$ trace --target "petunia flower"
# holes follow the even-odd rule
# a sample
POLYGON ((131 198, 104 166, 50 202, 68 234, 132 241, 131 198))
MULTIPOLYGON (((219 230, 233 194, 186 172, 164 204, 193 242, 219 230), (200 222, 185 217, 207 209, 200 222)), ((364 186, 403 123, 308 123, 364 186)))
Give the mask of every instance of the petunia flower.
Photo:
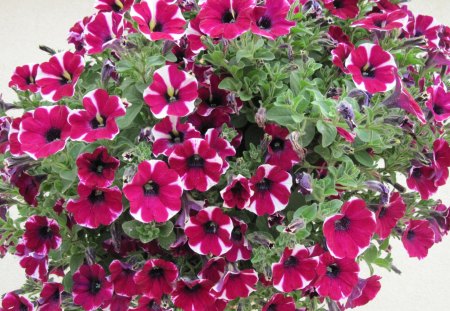
POLYGON ((319 257, 319 264, 317 270, 317 278, 314 283, 314 285, 318 294, 323 297, 328 297, 336 301, 348 297, 352 292, 354 287, 358 282, 359 265, 354 260, 349 258, 337 259, 332 257, 330 253, 327 252, 319 257))
POLYGON ((351 75, 356 87, 371 94, 388 91, 394 88, 396 84, 397 67, 394 58, 390 53, 385 51, 378 45, 369 43, 365 43, 354 49, 346 60, 345 65, 351 75))
POLYGON ((217 184, 221 176, 223 164, 223 160, 217 153, 208 143, 206 140, 199 138, 193 138, 186 141, 181 145, 176 147, 169 157, 169 166, 173 169, 180 175, 182 184, 185 190, 192 190, 194 189, 202 192, 206 191, 216 184, 217 184))
POLYGON ((159 300, 152 298, 151 298, 145 296, 141 296, 138 301, 138 304, 136 308, 128 309, 131 311, 169 311, 171 310, 161 307, 160 302, 159 300))
POLYGON ((250 294, 256 290, 256 285, 258 281, 258 275, 254 269, 246 269, 239 271, 228 271, 212 289, 212 291, 217 298, 224 300, 229 301, 233 300, 237 298, 247 298, 250 294))
POLYGON ((234 39, 250 29, 251 21, 251 12, 255 4, 255 0, 232 0, 228 1, 216 0, 207 0, 201 8, 198 17, 200 21, 200 30, 204 33, 213 38, 223 38, 229 40, 234 39))
POLYGON ((69 122, 72 128, 70 136, 72 140, 84 141, 89 143, 101 139, 111 140, 120 132, 116 122, 116 118, 126 115, 126 109, 121 99, 117 96, 110 96, 106 90, 101 89, 97 89, 90 92, 83 97, 83 105, 86 110, 73 110, 69 117, 69 122))
POLYGON ((47 253, 43 253, 35 252, 24 245, 23 241, 19 241, 16 247, 15 255, 18 256, 20 266, 25 270, 25 274, 33 279, 38 280, 43 282, 47 281, 49 269, 48 262, 49 259, 47 253))
POLYGON ((25 224, 25 231, 23 235, 23 242, 26 247, 32 251, 38 254, 42 254, 46 255, 51 250, 58 249, 61 244, 62 240, 60 233, 60 228, 57 222, 44 216, 35 216, 30 217, 25 224))
POLYGON ((341 19, 347 20, 348 19, 352 19, 356 17, 358 15, 359 11, 358 4, 358 0, 321 0, 324 4, 325 8, 329 10, 331 14, 341 19))
POLYGON ((74 45, 75 49, 78 54, 83 55, 86 53, 85 46, 85 31, 86 25, 90 22, 93 17, 94 16, 87 16, 82 19, 78 21, 70 28, 67 40, 68 42, 69 43, 74 45))
POLYGON ((405 230, 402 235, 402 242, 410 257, 414 257, 419 259, 423 259, 428 255, 428 251, 434 243, 434 231, 430 228, 430 224, 428 220, 410 220, 405 230))
POLYGON ((323 233, 326 239, 328 249, 333 256, 337 258, 349 258, 354 259, 370 246, 370 242, 376 227, 375 215, 366 207, 366 203, 361 199, 353 199, 343 204, 341 212, 325 219, 323 226, 323 233))
POLYGON ((288 293, 297 290, 303 289, 309 285, 316 276, 316 269, 318 265, 318 259, 315 257, 311 258, 310 252, 305 248, 301 246, 297 246, 292 249, 286 247, 278 263, 272 263, 272 279, 274 288, 282 292, 288 293))
POLYGON ((158 118, 162 118, 169 116, 184 117, 194 111, 194 103, 198 96, 197 87, 197 79, 186 72, 180 70, 174 65, 167 65, 155 71, 152 84, 144 91, 144 100, 149 106, 152 113, 158 118))
POLYGON ((61 283, 49 282, 45 283, 41 291, 38 301, 39 306, 39 310, 44 311, 62 311, 61 302, 61 295, 64 289, 64 287, 61 283))
POLYGON ((114 287, 114 291, 116 294, 128 297, 132 297, 136 295, 140 294, 138 287, 134 280, 134 277, 136 273, 129 264, 121 262, 120 260, 113 260, 109 266, 109 270, 111 275, 110 280, 114 287))
POLYGON ((8 134, 9 150, 11 154, 12 155, 17 157, 23 155, 24 153, 22 150, 20 141, 19 141, 18 137, 20 129, 20 125, 22 121, 23 120, 27 118, 32 117, 33 113, 32 111, 26 111, 22 116, 18 117, 15 118, 11 120, 10 126, 8 134))
POLYGON ((235 262, 241 260, 250 260, 252 252, 252 246, 248 241, 245 235, 248 228, 247 224, 239 220, 232 218, 233 224, 233 229, 231 233, 231 242, 233 243, 232 247, 224 256, 228 262, 235 262))
POLYGON ((2 116, 4 117, 0 117, 0 154, 5 154, 10 149, 9 134, 9 133, 11 129, 11 118, 10 118, 6 116, 2 116))
POLYGON ((131 182, 125 185, 123 189, 125 197, 130 201, 130 213, 136 219, 142 222, 148 223, 154 221, 162 223, 174 216, 181 208, 181 196, 183 192, 182 186, 180 178, 175 170, 169 168, 165 162, 158 160, 149 160, 139 164, 137 171, 131 182))
POLYGON ((32 303, 25 297, 24 296, 20 296, 14 292, 9 292, 3 296, 2 303, 1 305, 3 309, 1 310, 10 311, 33 311, 34 307, 32 303))
POLYGON ((332 50, 331 51, 332 59, 332 63, 337 67, 343 71, 344 73, 348 74, 350 73, 348 69, 344 66, 346 59, 347 59, 354 48, 353 46, 345 43, 340 43, 332 50))
POLYGON ((337 133, 346 141, 350 143, 353 143, 357 135, 341 127, 336 127, 337 133))
POLYGON ((40 93, 44 99, 55 103, 64 97, 72 97, 74 94, 76 85, 80 76, 84 69, 85 63, 83 57, 68 51, 53 55, 48 62, 40 63, 36 76, 36 83, 40 89, 40 93))
POLYGON ((354 308, 365 305, 369 302, 373 300, 376 296, 381 288, 380 281, 381 277, 376 275, 372 275, 372 276, 366 279, 359 279, 357 284, 354 288, 345 305, 346 308, 354 308))
POLYGON ((165 295, 171 294, 175 287, 175 283, 178 277, 178 271, 177 267, 174 263, 161 259, 149 259, 144 265, 141 270, 138 271, 134 277, 134 280, 138 287, 141 293, 150 298, 154 298, 160 300, 165 295))
POLYGON ((206 47, 202 41, 202 36, 204 36, 199 27, 200 20, 197 17, 190 20, 187 28, 185 34, 187 39, 189 43, 190 50, 195 54, 201 53, 199 52, 206 49, 206 47))
POLYGON ((64 149, 70 134, 71 128, 67 120, 69 115, 69 110, 66 106, 60 105, 62 106, 44 106, 36 108, 29 116, 24 118, 20 123, 20 129, 17 137, 20 144, 21 151, 26 153, 34 159, 45 158, 58 152, 64 149))
POLYGON ((122 15, 114 12, 100 12, 94 16, 84 28, 84 45, 89 55, 102 53, 105 49, 109 48, 116 44, 118 44, 124 32, 124 19, 122 15))
POLYGON ((433 85, 427 88, 427 91, 429 98, 426 102, 426 105, 433 115, 434 119, 438 122, 442 122, 447 120, 450 116, 450 94, 443 83, 439 83, 438 85, 433 85))
POLYGON ((198 277, 201 279, 209 280, 212 284, 216 284, 222 277, 225 273, 225 267, 227 263, 225 259, 222 257, 214 257, 210 259, 202 266, 202 270, 198 273, 198 277))
POLYGON ((408 15, 406 11, 402 9, 385 13, 372 13, 360 20, 357 20, 350 25, 354 27, 359 27, 371 31, 390 31, 395 29, 399 29, 406 28, 408 21, 408 15))
POLYGON ((129 10, 132 5, 134 2, 134 0, 95 0, 94 7, 101 12, 114 12, 122 14, 129 10))
POLYGON ((74 274, 72 278, 73 282, 72 292, 73 302, 77 305, 81 306, 85 311, 92 311, 97 309, 106 301, 110 300, 113 294, 113 286, 106 276, 104 269, 98 264, 88 265, 84 264, 74 274))
POLYGON ((188 238, 189 247, 198 254, 207 255, 211 254, 215 256, 220 256, 226 253, 232 248, 231 235, 233 228, 233 224, 231 218, 222 212, 221 208, 212 206, 201 210, 195 216, 191 216, 185 226, 185 233, 188 238))
POLYGON ((286 297, 282 294, 281 293, 277 293, 272 296, 267 303, 263 306, 262 311, 297 311, 294 300, 292 297, 286 297))
POLYGON ((38 205, 37 196, 39 195, 41 182, 45 179, 45 174, 43 177, 42 175, 32 176, 24 172, 21 172, 18 177, 13 177, 10 181, 12 185, 18 188, 20 194, 24 198, 25 202, 32 206, 36 207, 38 205))
POLYGON ((234 147, 225 139, 221 137, 221 130, 215 129, 208 129, 204 135, 205 140, 207 141, 210 147, 216 151, 221 158, 223 162, 221 173, 225 174, 229 167, 228 158, 236 155, 236 151, 234 147))
POLYGON ((22 91, 29 91, 35 93, 39 90, 39 88, 36 83, 36 78, 39 64, 28 65, 20 66, 16 67, 14 72, 8 85, 9 87, 18 89, 22 91))
POLYGON ((104 302, 101 307, 101 310, 120 311, 126 311, 130 310, 130 306, 132 298, 130 297, 119 295, 115 293, 113 293, 112 298, 109 300, 104 302))
MULTIPOLYGON (((418 191, 420 193, 422 200, 427 200, 433 194, 437 192, 439 186, 437 183, 436 167, 432 166, 419 166, 421 167, 412 166, 409 172, 409 175, 406 181, 408 188, 418 191)), ((445 170, 448 176, 448 171, 445 167, 445 170)))
POLYGON ((385 206, 381 206, 376 212, 376 226, 375 233, 383 240, 387 238, 391 233, 392 229, 396 226, 398 222, 405 214, 406 210, 406 206, 399 192, 395 192, 390 195, 389 203, 385 206))
POLYGON ((67 204, 67 210, 72 213, 77 224, 84 227, 92 229, 98 228, 101 225, 109 225, 115 221, 119 217, 123 210, 122 201, 122 194, 119 188, 116 186, 109 188, 104 188, 95 186, 90 186, 80 183, 78 186, 77 190, 79 197, 76 199, 70 199, 67 204))
POLYGON ((212 286, 211 281, 198 279, 193 281, 185 281, 181 279, 177 282, 176 288, 172 294, 172 300, 175 306, 182 309, 184 311, 206 311, 214 305, 216 299, 210 291, 212 286))
POLYGON ((289 131, 285 128, 277 125, 277 124, 272 123, 265 126, 264 130, 271 138, 267 149, 267 153, 265 157, 265 162, 268 164, 277 166, 286 171, 288 171, 296 164, 301 160, 298 155, 295 151, 290 140, 288 139, 289 131))
POLYGON ((79 178, 81 183, 89 186, 108 187, 114 182, 115 172, 119 168, 120 161, 108 154, 107 148, 103 146, 99 146, 91 153, 83 153, 78 156, 76 161, 78 178, 79 178))
POLYGON ((152 41, 161 40, 168 40, 175 41, 180 39, 183 35, 185 31, 184 28, 186 21, 183 16, 181 11, 177 4, 166 0, 144 0, 139 3, 136 3, 132 6, 130 14, 133 19, 138 25, 139 31, 148 39, 152 41))
POLYGON ((406 28, 407 31, 405 32, 406 36, 411 38, 418 37, 425 37, 428 47, 434 49, 439 46, 439 35, 438 37, 439 26, 435 20, 432 16, 423 15, 419 15, 415 16, 411 13, 409 21, 406 28))
POLYGON ((249 180, 242 175, 238 175, 232 179, 230 184, 220 191, 221 196, 223 200, 223 206, 229 208, 236 208, 241 210, 248 207, 250 204, 250 199, 253 194, 253 190, 250 189, 249 180))
POLYGON ((271 215, 278 211, 283 210, 287 205, 290 197, 292 184, 293 183, 292 176, 288 173, 280 168, 269 164, 265 164, 258 167, 254 175, 250 180, 250 188, 253 192, 248 210, 260 216, 268 214, 271 215))
POLYGON ((286 0, 266 0, 264 6, 255 6, 251 14, 252 22, 251 27, 251 31, 255 34, 265 37, 271 40, 274 40, 278 37, 284 36, 290 33, 290 29, 296 25, 296 23, 292 21, 288 21, 287 18, 290 8, 290 3, 286 0))
POLYGON ((188 123, 181 123, 179 117, 168 116, 163 119, 152 128, 152 135, 154 140, 153 145, 152 151, 155 156, 158 156, 162 154, 166 156, 170 156, 175 147, 181 144, 185 141, 191 138, 200 138, 201 136, 200 132, 197 131, 192 124, 188 123))

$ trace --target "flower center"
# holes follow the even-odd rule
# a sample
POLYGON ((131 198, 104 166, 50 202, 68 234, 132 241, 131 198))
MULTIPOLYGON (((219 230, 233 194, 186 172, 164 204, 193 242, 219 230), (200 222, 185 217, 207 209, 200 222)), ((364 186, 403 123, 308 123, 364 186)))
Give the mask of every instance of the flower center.
POLYGON ((170 137, 170 141, 174 144, 178 144, 183 142, 184 140, 184 134, 183 132, 179 132, 175 130, 174 130, 169 133, 170 137))
POLYGON ((407 238, 408 240, 412 240, 415 236, 415 232, 413 230, 409 230, 407 234, 407 238))
POLYGON ((266 191, 270 190, 272 182, 272 181, 266 178, 263 178, 261 181, 256 184, 256 186, 257 190, 262 191, 266 191))
POLYGON ((373 67, 369 64, 366 64, 362 69, 361 73, 363 77, 368 78, 374 78, 375 76, 375 68, 373 67))
POLYGON ((231 191, 234 197, 235 196, 240 196, 245 189, 244 188, 241 182, 237 182, 231 189, 231 191))
POLYGON ((90 169, 91 171, 100 175, 102 174, 104 170, 107 166, 107 164, 103 162, 99 155, 99 157, 92 162, 91 161, 90 169))
POLYGON ((422 175, 420 168, 414 168, 412 174, 413 177, 417 179, 419 179, 422 175))
POLYGON ((267 16, 263 16, 259 18, 256 24, 261 29, 270 29, 272 25, 271 19, 267 16))
POLYGON ((327 265, 327 270, 326 274, 328 277, 335 278, 339 276, 340 270, 339 266, 335 263, 328 266, 327 265))
POLYGON ((216 233, 218 229, 218 226, 215 222, 211 221, 210 221, 206 223, 205 222, 204 227, 205 233, 210 234, 214 234, 216 233))
POLYGON ((55 301, 59 301, 61 297, 61 295, 58 289, 56 289, 52 296, 52 300, 55 301))
POLYGON ((433 108, 433 111, 438 115, 440 115, 444 113, 446 111, 443 108, 443 107, 435 105, 433 108))
POLYGON ((26 83, 29 85, 34 84, 35 82, 33 77, 32 76, 28 76, 26 79, 26 83))
POLYGON ((189 293, 193 293, 197 291, 202 288, 201 284, 197 284, 191 287, 187 285, 186 285, 184 289, 185 289, 185 291, 189 293))
POLYGON ((100 291, 101 287, 101 282, 97 279, 92 279, 90 282, 89 288, 89 292, 94 295, 95 295, 100 291))
POLYGON ((66 71, 64 71, 61 77, 60 82, 61 85, 65 85, 71 83, 72 81, 72 79, 71 74, 66 71))
POLYGON ((240 226, 237 226, 233 228, 231 235, 232 240, 237 241, 241 241, 243 236, 241 230, 240 226))
POLYGON ((48 143, 52 142, 61 138, 61 130, 56 128, 51 128, 47 131, 46 136, 46 140, 48 143))
POLYGON ((279 138, 275 138, 271 141, 270 146, 273 151, 280 151, 284 149, 284 144, 285 144, 284 140, 283 140, 279 138))
POLYGON ((158 194, 159 192, 159 185, 156 183, 152 181, 148 181, 143 187, 145 197, 146 196, 153 196, 158 194))
POLYGON ((171 87, 169 87, 166 94, 165 95, 166 102, 170 104, 175 102, 179 99, 178 92, 171 87))
POLYGON ((99 190, 93 190, 90 194, 88 198, 91 203, 94 204, 100 203, 104 201, 105 200, 105 196, 103 191, 99 190))
POLYGON ((349 229, 350 223, 350 219, 344 216, 344 217, 339 220, 335 222, 335 230, 338 231, 347 231, 349 229))
POLYGON ((112 5, 112 7, 113 11, 118 12, 119 12, 123 9, 123 5, 121 1, 117 0, 115 0, 115 1, 112 5))
POLYGON ((334 0, 333 3, 334 7, 338 9, 341 8, 345 7, 344 6, 343 0, 334 0))
POLYGON ((206 102, 209 107, 214 108, 222 106, 222 98, 218 96, 213 96, 206 102))
POLYGON ((45 240, 50 239, 53 237, 53 232, 50 227, 46 226, 44 226, 39 229, 39 236, 43 239, 45 240))
POLYGON ((277 311, 277 305, 275 304, 271 304, 267 309, 267 311, 277 311))
POLYGON ((163 25, 161 23, 157 22, 156 23, 156 24, 153 29, 152 31, 155 32, 162 32, 163 30, 163 25))
POLYGON ((97 114, 95 118, 90 121, 90 126, 91 124, 92 129, 96 129, 105 127, 106 123, 106 117, 101 115, 97 114))
POLYGON ((151 278, 159 278, 163 276, 164 274, 164 270, 162 268, 158 267, 154 267, 149 271, 151 272, 149 274, 151 278))
POLYGON ((196 154, 195 154, 188 159, 188 163, 187 164, 189 168, 203 168, 204 164, 204 160, 200 155, 196 154))
POLYGON ((227 10, 222 16, 222 22, 225 23, 234 23, 236 21, 237 15, 235 15, 233 11, 227 10))
POLYGON ((379 214, 379 218, 383 218, 387 212, 387 208, 383 207, 382 207, 379 214))
POLYGON ((25 306, 25 304, 21 302, 20 305, 19 310, 22 311, 28 311, 28 308, 26 304, 25 306))
POLYGON ((291 256, 286 260, 284 261, 283 266, 286 268, 290 268, 296 266, 298 264, 298 260, 295 256, 291 256))

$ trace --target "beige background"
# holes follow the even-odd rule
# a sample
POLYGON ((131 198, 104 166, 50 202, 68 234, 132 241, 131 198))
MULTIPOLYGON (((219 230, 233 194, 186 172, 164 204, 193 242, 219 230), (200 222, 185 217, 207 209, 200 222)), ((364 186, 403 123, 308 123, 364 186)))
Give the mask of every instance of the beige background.
MULTIPOLYGON (((79 19, 93 12, 92 0, 79 1, 67 0, 21 0, 9 1, 3 0, 0 12, 0 41, 2 45, 0 52, 0 90, 4 95, 5 99, 12 100, 14 95, 7 86, 11 74, 16 66, 31 63, 45 61, 48 57, 45 53, 38 50, 38 44, 44 44, 56 49, 67 49, 66 40, 68 29, 79 19)), ((425 260, 409 259, 399 243, 393 243, 394 248, 393 252, 396 266, 404 272, 401 276, 381 270, 379 272, 383 277, 381 291, 375 301, 368 305, 359 309, 363 311, 413 311, 450 310, 448 299, 450 285, 450 237, 442 243, 434 246, 425 260)), ((0 262, 0 294, 16 289, 24 282, 24 274, 13 256, 8 256, 0 262)), ((448 12, 450 8, 449 0, 414 0, 410 5, 415 13, 421 13, 435 16, 442 23, 450 24, 448 12)), ((450 204, 450 185, 441 189, 439 196, 444 199, 445 204, 450 204)))

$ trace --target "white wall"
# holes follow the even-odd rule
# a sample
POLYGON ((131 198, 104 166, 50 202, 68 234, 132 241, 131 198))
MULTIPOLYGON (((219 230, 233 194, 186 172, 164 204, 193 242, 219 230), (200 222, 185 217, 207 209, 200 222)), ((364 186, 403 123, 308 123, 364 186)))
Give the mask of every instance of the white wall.
MULTIPOLYGON (((93 12, 92 1, 54 0, 23 0, 9 1, 3 0, 0 12, 0 41, 2 45, 0 52, 0 89, 6 100, 13 100, 14 94, 7 86, 11 74, 16 66, 44 61, 49 57, 38 49, 39 44, 47 45, 53 48, 62 50, 67 48, 66 39, 68 29, 79 19, 93 12)), ((412 311, 449 310, 447 297, 449 292, 450 276, 450 237, 442 243, 433 247, 428 257, 423 262, 408 258, 400 243, 393 243, 395 263, 399 269, 404 272, 401 276, 391 273, 380 273, 383 277, 381 291, 376 300, 367 306, 359 309, 363 311, 412 311)), ((24 275, 15 258, 9 256, 0 262, 0 294, 16 289, 24 282, 24 275)), ((410 4, 413 11, 435 16, 442 23, 450 24, 449 9, 449 0, 415 0, 410 4)), ((450 185, 442 188, 439 197, 444 198, 444 203, 450 204, 450 185)))

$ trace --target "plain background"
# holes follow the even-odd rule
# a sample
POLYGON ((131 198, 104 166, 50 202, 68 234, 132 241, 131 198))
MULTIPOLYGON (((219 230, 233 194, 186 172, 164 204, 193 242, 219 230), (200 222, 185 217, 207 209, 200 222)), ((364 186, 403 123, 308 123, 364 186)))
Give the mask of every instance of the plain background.
MULTIPOLYGON (((93 5, 93 0, 75 1, 71 0, 25 0, 7 1, 3 0, 0 12, 0 40, 2 47, 0 51, 0 90, 6 100, 14 100, 14 93, 8 89, 8 81, 15 67, 28 63, 39 63, 48 59, 48 55, 37 48, 39 44, 47 45, 53 48, 62 50, 67 49, 66 39, 69 28, 79 19, 94 12, 93 5)), ((422 261, 408 258, 405 251, 399 243, 393 243, 393 256, 397 267, 404 272, 401 276, 387 272, 381 269, 377 271, 382 276, 382 288, 375 301, 357 310, 366 311, 393 310, 400 311, 449 310, 448 298, 450 283, 450 237, 431 249, 428 257, 422 261)), ((9 255, 4 259, 0 261, 0 294, 19 288, 24 281, 24 274, 17 261, 14 257, 9 255)), ((450 25, 450 18, 447 11, 450 9, 449 0, 413 0, 410 6, 413 12, 432 15, 441 23, 450 25)), ((437 197, 441 197, 446 205, 450 204, 450 185, 442 188, 437 197)))

